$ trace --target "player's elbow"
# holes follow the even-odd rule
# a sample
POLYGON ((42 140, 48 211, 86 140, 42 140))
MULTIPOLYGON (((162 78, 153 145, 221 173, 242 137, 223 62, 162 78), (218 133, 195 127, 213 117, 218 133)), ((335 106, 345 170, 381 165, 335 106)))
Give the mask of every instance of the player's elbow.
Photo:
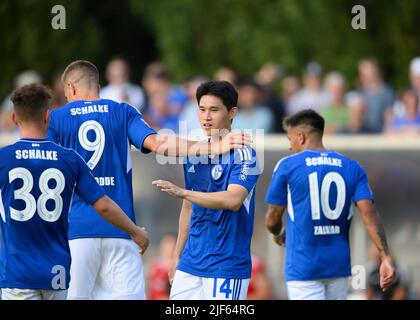
POLYGON ((234 211, 239 211, 242 205, 242 201, 240 201, 236 200, 231 202, 229 210, 234 211))
POLYGON ((101 215, 105 215, 110 211, 111 205, 111 200, 107 196, 103 196, 94 203, 93 205, 96 211, 101 215))

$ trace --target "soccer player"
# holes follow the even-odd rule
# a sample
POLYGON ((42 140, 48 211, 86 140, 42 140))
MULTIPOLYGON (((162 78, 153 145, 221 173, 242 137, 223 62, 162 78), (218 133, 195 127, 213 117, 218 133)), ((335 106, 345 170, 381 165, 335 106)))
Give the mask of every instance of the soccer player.
MULTIPOLYGON (((251 259, 250 246, 253 230, 255 185, 259 175, 255 151, 249 146, 212 159, 205 158, 188 157, 184 165, 185 189, 163 180, 156 180, 152 184, 171 195, 183 199, 179 222, 179 231, 174 256, 174 267, 170 275, 172 286, 170 298, 176 300, 205 299, 240 300, 246 299, 247 290, 251 273, 251 259)), ((201 127, 206 135, 213 140, 221 139, 221 133, 230 131, 231 123, 237 112, 237 103, 238 95, 234 87, 227 81, 210 81, 198 86, 196 96, 199 107, 199 116, 201 127)))
POLYGON ((323 143, 324 119, 313 110, 304 110, 284 119, 284 127, 290 142, 290 150, 295 154, 284 158, 277 163, 266 197, 268 208, 266 215, 266 226, 273 235, 277 244, 286 246, 285 277, 289 299, 296 300, 306 299, 315 300, 346 299, 348 288, 348 278, 351 274, 349 232, 352 214, 351 206, 354 202, 358 208, 368 233, 381 254, 381 287, 385 290, 391 285, 395 271, 388 247, 384 230, 379 216, 373 204, 374 200, 365 171, 357 162, 333 151, 325 150, 323 143), (282 216, 287 207, 288 214, 285 232, 282 224, 282 216))
MULTIPOLYGON (((231 135, 216 143, 186 141, 170 136, 164 140, 146 123, 138 110, 127 103, 118 103, 111 100, 99 99, 99 74, 96 66, 89 62, 79 60, 71 63, 64 71, 62 77, 65 95, 69 103, 62 107, 51 112, 51 119, 48 137, 63 146, 74 149, 87 163, 96 179, 105 190, 106 194, 123 208, 132 221, 136 221, 133 205, 131 160, 129 151, 131 144, 146 153, 152 151, 160 154, 174 156, 183 156, 189 153, 205 154, 229 151, 233 147, 241 146, 243 142, 249 142, 247 137, 243 139, 241 134, 231 135)), ((69 299, 145 299, 144 279, 142 258, 134 244, 126 233, 122 232, 96 215, 88 204, 76 195, 70 213, 69 239, 72 259, 69 299)))
POLYGON ((38 300, 43 299, 66 299, 71 259, 67 236, 68 224, 68 215, 72 198, 74 192, 87 203, 91 205, 103 218, 128 233, 131 237, 144 251, 148 247, 148 234, 133 223, 115 202, 108 198, 95 180, 86 164, 76 152, 62 147, 45 139, 49 120, 48 102, 49 94, 43 86, 36 84, 24 86, 14 92, 11 98, 14 105, 13 122, 17 125, 21 138, 18 142, 0 149, 0 220, 1 232, 0 255, 0 286, 3 300, 18 299, 38 300))

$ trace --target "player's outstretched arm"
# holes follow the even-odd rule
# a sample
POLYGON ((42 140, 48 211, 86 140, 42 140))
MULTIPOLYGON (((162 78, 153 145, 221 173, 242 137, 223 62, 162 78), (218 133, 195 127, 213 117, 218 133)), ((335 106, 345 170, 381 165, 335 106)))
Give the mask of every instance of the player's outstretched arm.
POLYGON ((363 222, 370 237, 376 246, 379 252, 381 260, 380 273, 380 286, 384 291, 390 287, 394 279, 395 274, 395 270, 394 263, 389 250, 387 242, 384 228, 380 217, 371 200, 359 200, 356 204, 360 212, 361 217, 363 222))
POLYGON ((286 206, 282 206, 269 204, 265 217, 265 223, 268 230, 272 235, 273 233, 273 238, 274 242, 281 246, 285 246, 285 229, 282 224, 282 217, 285 211, 286 206))
POLYGON ((113 200, 106 196, 103 196, 93 203, 93 206, 98 213, 106 220, 112 224, 125 232, 130 235, 133 241, 137 243, 141 250, 139 251, 143 254, 147 249, 149 242, 148 234, 145 228, 141 228, 135 225, 128 217, 123 211, 113 200))
POLYGON ((252 139, 250 135, 239 132, 231 132, 218 141, 211 142, 203 141, 192 141, 180 138, 174 135, 165 135, 154 134, 150 135, 144 140, 143 147, 148 149, 153 152, 161 155, 178 157, 189 156, 203 156, 223 154, 233 149, 239 149, 252 144, 252 139))
POLYGON ((172 285, 173 280, 177 265, 181 255, 183 251, 188 238, 190 227, 190 220, 191 216, 192 206, 191 202, 187 201, 188 200, 183 200, 182 207, 180 214, 179 221, 179 226, 178 235, 174 251, 172 265, 168 275, 170 284, 172 285))
POLYGON ((230 184, 226 191, 214 192, 200 192, 183 189, 168 181, 162 180, 156 180, 151 183, 161 190, 173 196, 187 200, 200 206, 214 210, 228 210, 235 211, 239 210, 244 201, 248 195, 248 191, 245 187, 235 184, 230 184))

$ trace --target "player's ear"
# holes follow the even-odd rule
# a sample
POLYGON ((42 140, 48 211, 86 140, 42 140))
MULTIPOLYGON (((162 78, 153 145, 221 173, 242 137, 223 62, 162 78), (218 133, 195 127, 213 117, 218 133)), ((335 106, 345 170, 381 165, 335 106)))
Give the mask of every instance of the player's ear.
POLYGON ((71 91, 72 96, 74 97, 76 94, 76 86, 71 82, 69 82, 69 86, 71 91))
POLYGON ((303 131, 299 131, 298 134, 298 138, 301 145, 304 145, 306 141, 306 137, 303 131))
POLYGON ((47 124, 49 124, 50 118, 50 111, 48 108, 44 116, 44 122, 47 124))
POLYGON ((238 111, 238 107, 236 106, 234 107, 232 107, 229 111, 229 118, 231 122, 236 116, 238 111))
POLYGON ((18 125, 18 120, 17 116, 15 112, 13 112, 12 115, 12 121, 17 127, 18 125))

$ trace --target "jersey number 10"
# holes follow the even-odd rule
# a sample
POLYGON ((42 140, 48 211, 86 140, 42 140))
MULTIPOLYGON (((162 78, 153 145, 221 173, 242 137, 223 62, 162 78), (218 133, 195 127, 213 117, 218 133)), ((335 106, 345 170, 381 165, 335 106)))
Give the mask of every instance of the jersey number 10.
POLYGON ((321 206, 325 217, 331 220, 335 220, 339 218, 341 214, 345 204, 346 196, 346 186, 343 177, 338 173, 334 172, 330 172, 326 174, 321 184, 321 192, 319 192, 318 176, 318 172, 314 172, 309 175, 309 183, 311 206, 312 220, 320 220, 321 216, 320 212, 321 206), (337 191, 336 207, 333 210, 330 206, 330 189, 333 182, 336 185, 337 191))

